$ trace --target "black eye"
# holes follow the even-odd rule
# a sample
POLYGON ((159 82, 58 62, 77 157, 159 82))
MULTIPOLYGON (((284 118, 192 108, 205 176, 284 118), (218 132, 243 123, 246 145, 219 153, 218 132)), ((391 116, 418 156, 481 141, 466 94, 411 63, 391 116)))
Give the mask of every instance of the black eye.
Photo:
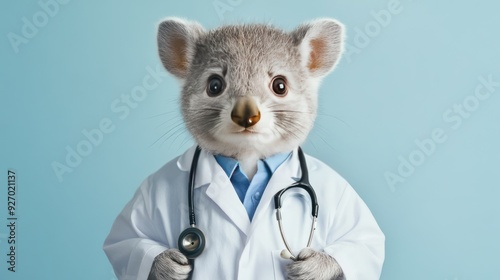
POLYGON ((219 95, 223 92, 225 84, 223 78, 218 75, 213 75, 209 77, 207 87, 207 93, 210 97, 214 97, 219 95))
POLYGON ((286 81, 284 77, 278 76, 272 79, 271 85, 273 92, 278 96, 283 97, 287 94, 288 90, 286 85, 286 81))

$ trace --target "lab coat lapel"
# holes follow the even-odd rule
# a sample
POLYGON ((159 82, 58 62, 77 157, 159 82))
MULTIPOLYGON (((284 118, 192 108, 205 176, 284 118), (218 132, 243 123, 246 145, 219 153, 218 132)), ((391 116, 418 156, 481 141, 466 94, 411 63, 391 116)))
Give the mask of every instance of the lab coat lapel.
MULTIPOLYGON (((202 150, 198 162, 195 184, 195 189, 208 184, 206 191, 206 195, 225 213, 232 223, 238 227, 245 235, 248 234, 250 226, 250 221, 247 213, 243 205, 240 201, 234 188, 224 171, 216 161, 212 154, 202 150)), ((178 161, 178 165, 181 170, 190 171, 191 163, 194 153, 194 146, 184 154, 178 161)), ((201 204, 209 203, 204 201, 201 204)), ((201 217, 201 213, 196 215, 201 217)), ((202 195, 201 199, 203 200, 204 196, 202 195)), ((197 219, 201 222, 201 218, 197 219)))
POLYGON ((209 198, 224 212, 234 225, 235 225, 247 236, 250 226, 250 221, 247 213, 243 205, 239 199, 235 190, 231 183, 223 171, 222 172, 216 172, 221 174, 215 174, 216 177, 208 187, 206 193, 209 198))

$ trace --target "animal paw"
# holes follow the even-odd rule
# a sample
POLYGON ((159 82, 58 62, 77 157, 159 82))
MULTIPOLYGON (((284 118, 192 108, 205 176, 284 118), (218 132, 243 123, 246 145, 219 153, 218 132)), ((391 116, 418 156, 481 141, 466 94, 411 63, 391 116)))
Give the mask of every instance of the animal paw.
POLYGON ((157 256, 154 261, 149 275, 147 280, 182 280, 187 279, 191 270, 191 266, 189 265, 188 260, 178 249, 168 249, 157 256))
POLYGON ((299 254, 294 262, 288 265, 287 266, 287 280, 345 280, 343 272, 341 268, 335 259, 326 253, 316 251, 310 248, 304 248, 299 254))

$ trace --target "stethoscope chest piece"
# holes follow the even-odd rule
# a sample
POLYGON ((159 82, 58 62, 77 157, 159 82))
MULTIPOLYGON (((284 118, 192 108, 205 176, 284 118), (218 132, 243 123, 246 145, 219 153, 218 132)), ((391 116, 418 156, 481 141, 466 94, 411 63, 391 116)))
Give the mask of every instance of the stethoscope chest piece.
POLYGON ((180 235, 178 239, 178 247, 179 251, 185 255, 189 259, 193 259, 199 256, 203 251, 205 247, 206 242, 205 237, 202 231, 195 227, 191 227, 184 230, 180 235))

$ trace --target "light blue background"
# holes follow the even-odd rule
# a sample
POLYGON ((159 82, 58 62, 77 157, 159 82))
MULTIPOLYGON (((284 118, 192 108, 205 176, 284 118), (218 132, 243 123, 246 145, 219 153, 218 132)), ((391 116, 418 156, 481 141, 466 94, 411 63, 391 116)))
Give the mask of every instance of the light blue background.
POLYGON ((399 10, 385 27, 376 22, 373 13, 387 8, 390 1, 312 1, 292 3, 284 0, 263 1, 232 0, 231 10, 219 16, 212 1, 74 1, 59 6, 59 11, 15 52, 8 38, 10 32, 21 35, 24 16, 33 23, 33 15, 43 10, 37 1, 1 1, 0 50, 0 183, 0 279, 116 279, 101 247, 114 219, 144 178, 192 144, 181 123, 177 101, 179 89, 175 78, 161 76, 159 85, 122 120, 111 108, 111 104, 140 85, 149 72, 145 69, 161 67, 156 53, 155 26, 164 16, 180 16, 199 21, 208 28, 235 22, 270 22, 289 31, 303 21, 319 17, 335 17, 347 26, 348 52, 334 72, 325 79, 320 91, 321 106, 316 125, 304 147, 307 152, 323 160, 348 179, 369 206, 386 235, 386 257, 382 280, 419 279, 461 280, 470 279, 499 279, 500 247, 500 185, 498 179, 500 163, 500 87, 483 101, 456 130, 442 115, 456 104, 472 98, 480 76, 500 82, 500 18, 498 1, 419 1, 401 0, 399 10), (16 273, 8 273, 6 261, 6 174, 9 167, 18 173, 18 259, 16 273), (95 129, 104 118, 110 118, 115 128, 60 182, 50 165, 55 161, 65 164, 66 146, 74 148, 85 139, 81 131, 95 129), (391 188, 384 176, 387 171, 398 175, 399 156, 408 159, 417 148, 415 141, 430 137, 435 128, 443 129, 446 137, 405 180, 391 188), (360 44, 358 30, 372 30, 367 44, 360 44))

